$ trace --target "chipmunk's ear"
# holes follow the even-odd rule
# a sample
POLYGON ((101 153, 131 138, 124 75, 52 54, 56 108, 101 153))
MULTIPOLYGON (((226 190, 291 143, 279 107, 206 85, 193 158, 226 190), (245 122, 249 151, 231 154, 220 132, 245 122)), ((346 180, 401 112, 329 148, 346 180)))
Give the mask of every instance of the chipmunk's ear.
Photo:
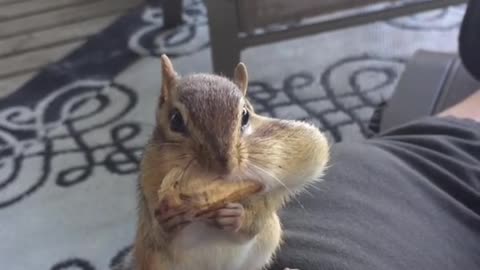
POLYGON ((164 54, 161 55, 162 67, 162 82, 161 101, 162 103, 167 100, 172 96, 172 92, 175 88, 175 82, 178 76, 169 58, 164 54))
POLYGON ((248 74, 246 66, 242 63, 240 62, 235 69, 234 76, 234 83, 239 87, 245 97, 248 87, 248 74))

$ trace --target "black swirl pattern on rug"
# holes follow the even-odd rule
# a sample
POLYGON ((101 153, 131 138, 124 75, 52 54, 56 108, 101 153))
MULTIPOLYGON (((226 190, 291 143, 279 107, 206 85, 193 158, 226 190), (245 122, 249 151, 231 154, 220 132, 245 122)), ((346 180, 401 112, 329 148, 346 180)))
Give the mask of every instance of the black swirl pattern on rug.
POLYGON ((163 22, 163 10, 159 7, 147 7, 141 14, 142 22, 142 26, 137 29, 130 37, 128 44, 128 48, 139 55, 149 55, 158 56, 164 53, 173 58, 175 57, 188 55, 209 47, 208 21, 206 9, 202 1, 195 0, 185 4, 183 8, 183 17, 184 23, 177 27, 170 29, 165 29, 163 22))
POLYGON ((140 123, 119 121, 136 106, 137 100, 136 92, 128 87, 115 83, 86 81, 74 84, 70 87, 63 88, 62 92, 53 98, 47 97, 40 102, 32 109, 15 105, 0 113, 1 124, 0 129, 0 209, 11 205, 27 198, 45 184, 52 175, 52 164, 54 159, 63 158, 69 155, 77 155, 76 165, 59 170, 54 178, 59 187, 69 187, 89 179, 96 167, 103 167, 113 174, 121 175, 126 174, 132 174, 138 172, 138 165, 143 146, 129 143, 140 134, 141 128, 140 123), (104 143, 95 143, 84 138, 93 132, 99 132, 100 129, 107 129, 110 139, 104 143), (26 179, 19 174, 27 168, 36 168, 39 176, 35 179, 26 179), (101 158, 96 157, 99 151, 108 153, 101 158), (10 187, 16 192, 11 192, 10 187))
POLYGON ((327 67, 319 76, 311 72, 304 71, 292 74, 283 79, 282 84, 277 87, 263 81, 253 81, 250 85, 249 96, 258 113, 275 117, 310 121, 330 134, 334 141, 341 141, 345 132, 341 131, 345 128, 357 126, 364 136, 371 134, 365 124, 369 121, 375 107, 389 97, 400 74, 404 67, 405 60, 398 58, 390 58, 371 55, 361 55, 343 58, 327 67))
POLYGON ((77 258, 72 258, 65 260, 58 263, 51 267, 51 270, 95 270, 94 266, 89 262, 83 259, 77 258))
POLYGON ((111 270, 133 270, 132 263, 132 253, 133 245, 130 245, 120 250, 111 260, 109 265, 111 270))
POLYGON ((99 34, 89 38, 87 42, 62 59, 43 68, 38 74, 19 89, 7 97, 0 99, 0 109, 15 104, 26 105, 30 103, 34 103, 62 86, 80 79, 101 79, 110 80, 141 57, 147 55, 159 55, 166 52, 172 59, 197 52, 209 46, 209 38, 206 12, 203 2, 199 0, 185 1, 183 12, 184 24, 174 28, 167 28, 163 26, 163 12, 161 8, 163 0, 153 0, 132 10, 118 19, 99 34))
MULTIPOLYGON (((109 266, 110 270, 133 270, 131 258, 131 254, 133 246, 129 245, 121 249, 111 258, 109 266)), ((85 259, 81 258, 68 258, 70 259, 63 260, 53 265, 49 270, 96 270, 92 263, 85 259)))

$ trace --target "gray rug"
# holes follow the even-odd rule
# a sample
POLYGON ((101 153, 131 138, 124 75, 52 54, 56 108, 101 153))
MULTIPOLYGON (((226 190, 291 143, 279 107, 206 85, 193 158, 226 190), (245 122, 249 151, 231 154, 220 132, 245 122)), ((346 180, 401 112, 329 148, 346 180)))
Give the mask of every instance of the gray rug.
MULTIPOLYGON (((162 28, 162 10, 156 7, 142 7, 121 19, 82 48, 58 63, 52 65, 14 94, 0 101, 0 269, 18 270, 45 269, 123 269, 132 243, 136 217, 135 184, 142 147, 152 129, 156 99, 159 94, 160 70, 158 55, 168 53, 180 73, 211 72, 210 54, 205 10, 201 2, 187 2, 184 16, 188 24, 166 32, 162 28)), ((277 117, 309 120, 326 132, 332 141, 363 139, 368 131, 364 124, 369 120, 376 105, 389 98, 410 56, 418 49, 456 52, 458 29, 465 8, 453 7, 412 16, 249 49, 243 53, 242 60, 248 65, 251 81, 249 95, 259 113, 277 117)))

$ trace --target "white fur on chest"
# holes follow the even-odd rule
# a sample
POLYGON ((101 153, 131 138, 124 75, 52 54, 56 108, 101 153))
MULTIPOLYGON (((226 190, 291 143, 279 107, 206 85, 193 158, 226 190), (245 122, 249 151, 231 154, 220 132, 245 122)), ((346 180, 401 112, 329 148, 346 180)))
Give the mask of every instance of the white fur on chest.
POLYGON ((244 270, 249 261, 261 259, 262 258, 255 258, 255 252, 251 251, 255 249, 255 238, 250 240, 243 240, 235 239, 232 234, 218 229, 202 223, 196 223, 188 226, 178 235, 174 242, 173 251, 177 259, 175 266, 172 270, 190 270, 194 269, 199 270, 244 270))

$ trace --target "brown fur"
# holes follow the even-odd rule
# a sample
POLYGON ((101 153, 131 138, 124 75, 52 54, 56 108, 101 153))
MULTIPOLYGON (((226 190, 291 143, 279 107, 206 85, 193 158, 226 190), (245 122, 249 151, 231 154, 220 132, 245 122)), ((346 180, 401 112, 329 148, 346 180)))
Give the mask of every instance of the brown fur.
POLYGON ((188 117, 194 130, 203 131, 195 134, 196 139, 198 144, 205 144, 206 150, 210 155, 224 166, 228 166, 228 158, 231 154, 232 144, 236 142, 232 141, 239 124, 238 121, 239 108, 242 104, 242 95, 238 88, 230 81, 225 78, 217 76, 201 74, 187 76, 180 81, 177 87, 180 89, 178 98, 179 102, 188 106, 188 117))
POLYGON ((205 173, 235 177, 237 173, 252 173, 264 182, 268 189, 265 193, 243 202, 245 213, 244 219, 240 229, 235 236, 239 239, 256 239, 255 249, 261 250, 279 247, 281 231, 276 212, 280 209, 290 196, 321 175, 328 159, 328 146, 325 138, 316 128, 301 122, 274 119, 256 115, 246 97, 248 85, 248 75, 245 65, 239 64, 235 71, 235 76, 232 81, 220 76, 204 74, 195 74, 180 78, 174 70, 170 61, 166 56, 162 56, 162 67, 163 81, 157 117, 157 126, 146 148, 142 162, 139 184, 139 213, 137 234, 134 249, 134 259, 137 270, 166 270, 172 268, 176 258, 171 243, 176 239, 162 231, 154 216, 154 212, 158 203, 157 192, 160 187, 162 180, 173 167, 179 167, 193 175, 205 173), (189 133, 183 136, 169 130, 169 114, 173 108, 178 109, 183 117, 189 133), (245 133, 240 129, 243 109, 245 106, 250 112, 250 125, 245 133))

